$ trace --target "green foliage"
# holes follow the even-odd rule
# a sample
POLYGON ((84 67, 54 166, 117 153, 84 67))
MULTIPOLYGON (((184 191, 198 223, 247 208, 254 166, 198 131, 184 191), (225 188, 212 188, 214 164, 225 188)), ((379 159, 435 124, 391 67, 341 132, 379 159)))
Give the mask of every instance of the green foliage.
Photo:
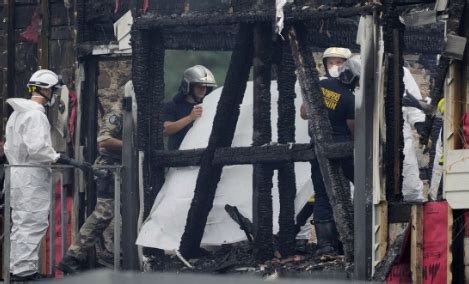
POLYGON ((216 80, 218 86, 223 86, 231 55, 231 52, 194 51, 167 50, 165 56, 165 99, 168 100, 174 96, 177 92, 181 81, 184 70, 195 65, 202 65, 211 70, 216 80))

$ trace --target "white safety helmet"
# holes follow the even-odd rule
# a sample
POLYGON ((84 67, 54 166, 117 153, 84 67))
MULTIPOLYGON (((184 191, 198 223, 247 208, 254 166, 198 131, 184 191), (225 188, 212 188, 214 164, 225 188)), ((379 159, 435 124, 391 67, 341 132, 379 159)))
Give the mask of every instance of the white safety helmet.
POLYGON ((183 78, 181 84, 181 88, 185 95, 189 94, 191 84, 198 84, 202 85, 207 86, 208 89, 207 94, 209 94, 213 89, 217 87, 217 84, 213 75, 211 71, 207 68, 201 65, 196 65, 189 68, 184 71, 183 78))
POLYGON ((45 69, 41 69, 41 70, 36 71, 31 77, 27 85, 30 91, 34 91, 36 89, 35 87, 43 88, 48 89, 60 85, 60 80, 59 76, 55 73, 49 70, 45 69))
POLYGON ((323 59, 328 58, 333 58, 331 57, 338 58, 349 59, 352 55, 352 53, 348 48, 334 47, 330 47, 325 50, 323 54, 323 59))
POLYGON ((327 77, 337 77, 338 75, 338 70, 336 66, 334 74, 330 74, 330 70, 328 70, 327 65, 327 58, 341 58, 345 60, 349 59, 352 55, 352 53, 348 48, 334 47, 330 47, 325 50, 323 54, 323 64, 327 77))

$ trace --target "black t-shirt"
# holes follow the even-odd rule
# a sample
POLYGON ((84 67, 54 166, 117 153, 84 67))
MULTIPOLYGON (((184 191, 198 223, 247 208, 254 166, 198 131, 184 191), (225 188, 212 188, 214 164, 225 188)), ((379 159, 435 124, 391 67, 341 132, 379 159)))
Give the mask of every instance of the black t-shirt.
MULTIPOLYGON (((185 100, 185 96, 180 93, 174 97, 171 101, 167 102, 163 107, 163 111, 160 118, 163 122, 169 121, 174 122, 190 114, 195 104, 191 104, 185 100)), ((168 137, 167 150, 178 150, 180 145, 186 134, 193 124, 192 122, 178 132, 168 137)))
POLYGON ((333 138, 335 142, 343 142, 352 140, 352 136, 346 122, 348 120, 354 120, 355 116, 355 96, 346 85, 345 85, 336 79, 332 78, 328 78, 320 81, 320 85, 324 98, 325 105, 328 110, 328 114, 331 124, 333 138))

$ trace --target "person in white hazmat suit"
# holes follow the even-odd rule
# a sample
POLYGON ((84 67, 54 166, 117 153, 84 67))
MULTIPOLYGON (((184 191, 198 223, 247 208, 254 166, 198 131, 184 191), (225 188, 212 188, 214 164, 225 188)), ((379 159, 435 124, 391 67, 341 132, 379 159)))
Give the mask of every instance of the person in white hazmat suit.
MULTIPOLYGON (((402 108, 404 123, 403 127, 404 151, 403 172, 402 170, 403 181, 402 190, 404 201, 409 202, 423 202, 423 183, 421 179, 417 157, 415 136, 412 128, 415 128, 419 135, 423 129, 425 119, 425 115, 423 111, 415 107, 403 106, 402 108)), ((405 87, 405 94, 409 93, 417 100, 421 101, 422 97, 418 86, 410 71, 404 66, 404 75, 403 79, 405 87)))
POLYGON ((91 172, 91 165, 85 162, 81 162, 58 154, 52 147, 49 122, 45 113, 45 107, 54 104, 54 91, 60 87, 59 78, 55 73, 49 70, 39 70, 33 74, 27 85, 32 99, 13 98, 6 101, 14 110, 9 119, 6 126, 6 142, 4 148, 5 155, 12 166, 10 170, 11 210, 12 225, 11 238, 10 271, 13 281, 27 281, 43 278, 38 272, 40 242, 47 231, 52 185, 52 174, 50 168, 36 167, 13 167, 17 165, 38 166, 46 166, 54 162, 76 166, 87 172, 91 172))

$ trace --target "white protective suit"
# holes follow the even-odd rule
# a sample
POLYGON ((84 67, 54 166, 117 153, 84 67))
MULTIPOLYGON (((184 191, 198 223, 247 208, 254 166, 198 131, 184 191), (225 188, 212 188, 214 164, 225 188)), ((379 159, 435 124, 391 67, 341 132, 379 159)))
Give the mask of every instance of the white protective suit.
MULTIPOLYGON (((188 213, 194 193, 199 167, 184 167, 182 168, 172 168, 167 172, 165 182, 155 201, 151 212, 141 229, 137 241, 138 245, 157 248, 171 251, 179 248, 181 237, 184 232, 188 213)), ((213 206, 208 218, 201 244, 203 246, 214 246, 246 240, 246 235, 234 221, 229 217, 224 208, 225 204, 236 206, 243 215, 252 220, 252 165, 239 165, 237 166, 225 166, 217 189, 213 206)), ((203 148, 207 146, 222 88, 218 88, 203 100, 204 111, 202 117, 197 120, 188 132, 181 144, 180 149, 186 149, 203 148)), ((248 82, 244 98, 240 108, 240 113, 233 141, 231 147, 250 146, 252 142, 253 88, 253 82, 248 82)), ((297 191, 295 202, 296 214, 301 210, 313 193, 310 163, 295 163, 295 168, 297 191)), ((277 106, 278 94, 276 81, 272 81, 271 88, 272 97, 271 102, 272 140, 277 141, 277 106)), ((307 120, 301 120, 299 111, 297 111, 295 120, 296 136, 296 143, 309 143, 307 120)), ((277 178, 276 172, 273 179, 273 230, 276 234, 279 229, 278 223, 279 205, 277 178)), ((307 224, 296 238, 309 238, 309 230, 311 224, 307 224)), ((298 110, 301 104, 301 99, 297 97, 295 101, 298 110)), ((296 84, 296 94, 300 94, 301 92, 298 84, 296 84)))
MULTIPOLYGON (((40 168, 26 168, 12 167, 10 183, 11 193, 12 223, 10 265, 10 273, 20 276, 30 275, 38 271, 39 249, 41 241, 48 229, 48 216, 50 207, 52 175, 50 169, 40 168)), ((17 98, 7 100, 14 110, 6 125, 6 134, 5 153, 11 165, 46 165, 57 160, 60 156, 52 147, 49 122, 45 114, 44 106, 30 100, 17 98)))
MULTIPOLYGON (((412 107, 402 107, 404 122, 403 129, 404 147, 403 178, 403 185, 402 189, 404 201, 411 202, 419 202, 423 201, 423 183, 420 178, 420 174, 415 145, 418 145, 415 140, 415 136, 412 129, 417 122, 425 122, 425 114, 419 109, 412 107)), ((422 97, 419 88, 410 71, 404 67, 404 75, 403 79, 406 90, 414 96, 417 100, 422 100, 422 97)))
POLYGON ((443 148, 441 136, 442 134, 442 130, 440 130, 440 134, 439 134, 435 150, 436 151, 433 164, 432 175, 429 192, 429 195, 432 200, 437 200, 438 195, 438 191, 443 173, 443 165, 440 165, 440 160, 443 154, 443 148))

